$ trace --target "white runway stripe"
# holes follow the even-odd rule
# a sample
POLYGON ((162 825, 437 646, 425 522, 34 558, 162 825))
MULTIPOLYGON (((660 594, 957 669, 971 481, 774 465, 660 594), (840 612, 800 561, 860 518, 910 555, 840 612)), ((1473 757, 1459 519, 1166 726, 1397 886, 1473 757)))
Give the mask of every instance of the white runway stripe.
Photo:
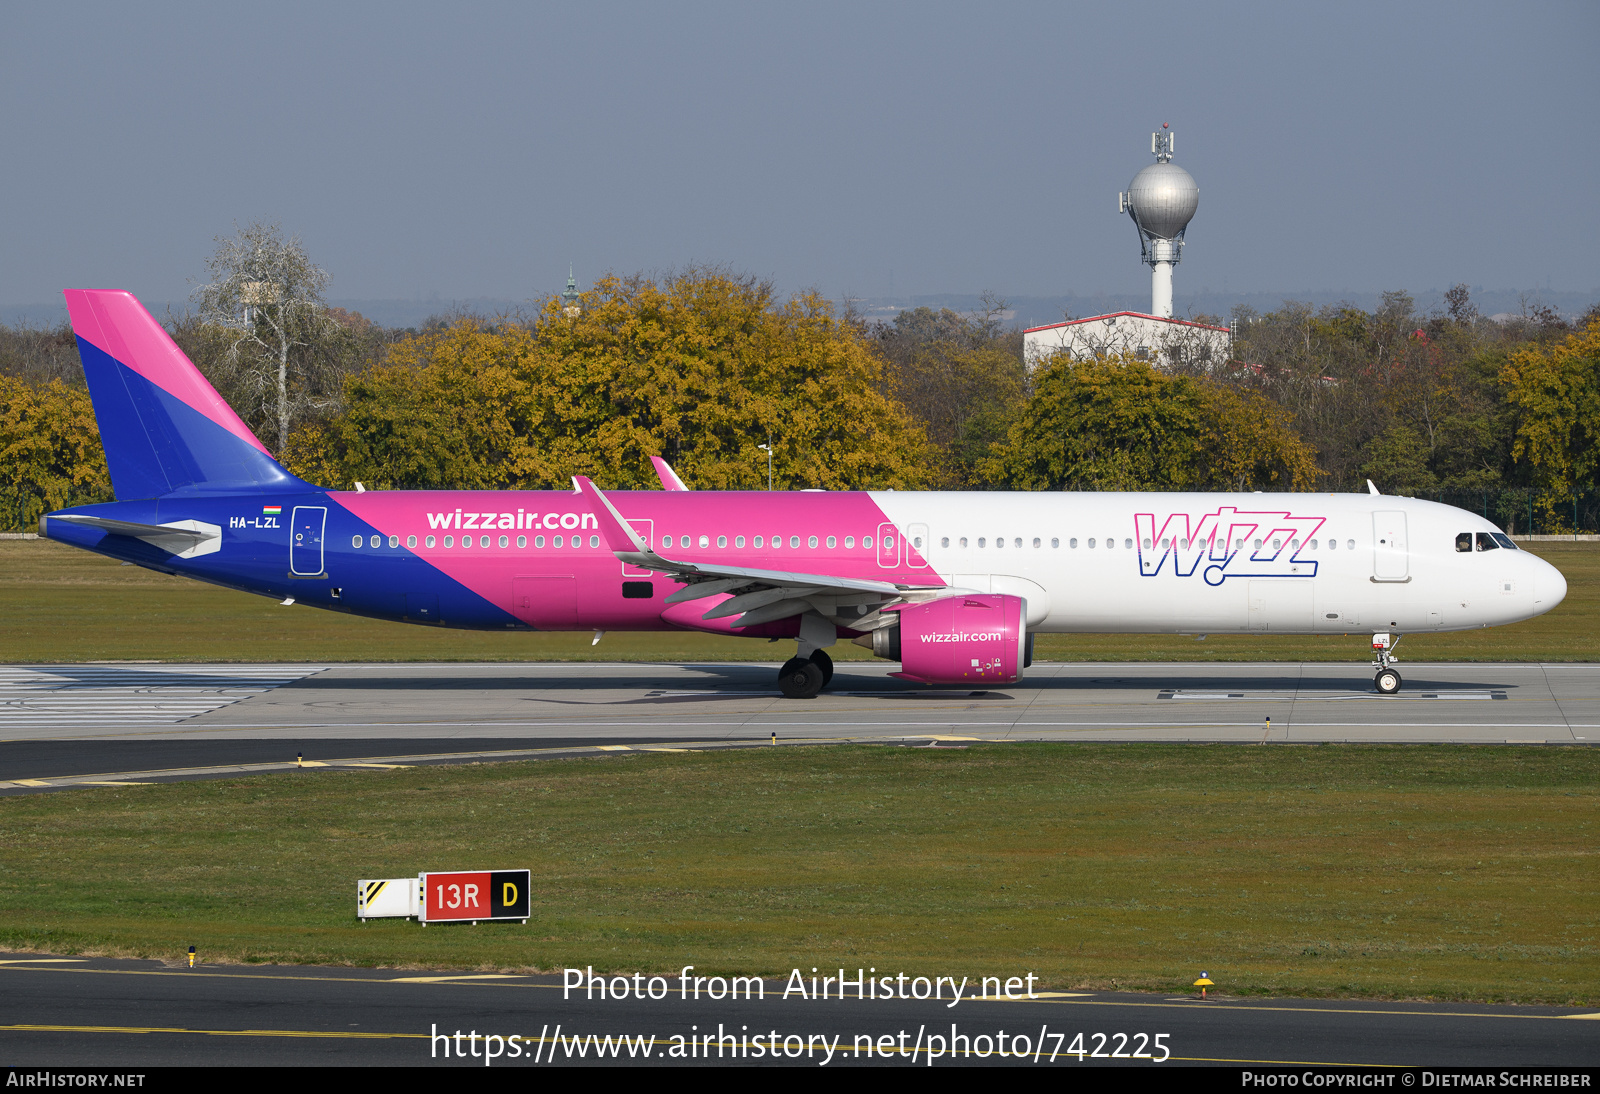
POLYGON ((73 665, 44 667, 0 666, 0 730, 30 728, 73 728, 110 725, 147 726, 174 725, 322 671, 322 666, 147 666, 73 665))

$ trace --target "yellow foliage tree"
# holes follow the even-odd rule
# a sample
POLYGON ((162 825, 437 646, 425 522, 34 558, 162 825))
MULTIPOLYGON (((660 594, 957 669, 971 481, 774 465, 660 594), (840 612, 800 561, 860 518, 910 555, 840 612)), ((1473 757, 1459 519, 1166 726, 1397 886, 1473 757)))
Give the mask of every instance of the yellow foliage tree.
POLYGON ((1318 473, 1312 452, 1289 428, 1287 413, 1256 394, 1162 372, 1128 354, 1078 361, 1061 353, 1040 364, 1034 376, 1034 391, 1007 439, 981 467, 990 481, 1025 490, 1115 490, 1308 489, 1318 473))
POLYGON ((647 457, 666 456, 689 485, 704 489, 766 488, 766 455, 758 448, 772 439, 775 486, 837 489, 923 486, 935 462, 926 435, 903 408, 882 394, 881 364, 863 333, 813 293, 778 302, 768 284, 698 269, 657 282, 642 277, 602 279, 574 317, 553 298, 530 326, 485 327, 469 322, 396 344, 387 363, 347 380, 344 413, 324 426, 298 433, 289 446, 290 467, 311 480, 342 484, 356 479, 383 487, 546 488, 563 486, 575 473, 615 488, 653 488, 657 483, 647 457))
POLYGON ((1519 461, 1527 460, 1533 467, 1537 502, 1553 520, 1584 490, 1594 490, 1600 467, 1600 319, 1553 345, 1530 345, 1511 354, 1499 377, 1507 389, 1507 400, 1519 413, 1512 455, 1519 461))
POLYGON ((18 530, 34 527, 40 514, 64 507, 112 500, 113 492, 88 391, 55 380, 36 386, 15 378, 0 376, 0 528, 18 530))

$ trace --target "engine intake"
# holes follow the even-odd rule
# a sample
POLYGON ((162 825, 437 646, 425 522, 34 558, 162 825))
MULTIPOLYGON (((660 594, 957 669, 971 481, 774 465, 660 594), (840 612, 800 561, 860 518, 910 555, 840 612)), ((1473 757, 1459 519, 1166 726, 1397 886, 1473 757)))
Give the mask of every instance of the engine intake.
POLYGON ((899 624, 872 632, 872 649, 877 656, 901 662, 903 671, 892 675, 925 683, 1012 683, 1021 679, 1028 660, 1025 599, 1012 595, 977 594, 955 596, 889 609, 898 613, 899 624))

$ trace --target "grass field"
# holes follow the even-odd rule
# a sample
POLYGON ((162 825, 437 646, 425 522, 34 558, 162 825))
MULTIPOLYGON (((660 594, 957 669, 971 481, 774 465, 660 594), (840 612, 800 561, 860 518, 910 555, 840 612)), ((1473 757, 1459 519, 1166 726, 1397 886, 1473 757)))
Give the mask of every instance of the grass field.
MULTIPOLYGON (((588 633, 508 633, 447 630, 371 620, 299 606, 282 607, 271 600, 158 574, 47 541, 7 540, 0 549, 0 661, 53 662, 142 659, 166 661, 686 661, 782 660, 787 645, 690 633, 608 635, 595 647, 588 633)), ((1569 596, 1555 611, 1524 624, 1463 633, 1407 636, 1401 653, 1407 660, 1586 661, 1600 656, 1600 544, 1538 543, 1529 548, 1559 566, 1569 581, 1569 596)), ((1046 636, 1037 640, 1036 655, 1041 660, 1253 661, 1258 660, 1363 661, 1369 652, 1362 636, 1309 638, 1215 635, 1203 642, 1175 636, 1046 636)), ((842 643, 833 650, 835 658, 869 660, 868 652, 842 643)))
POLYGON ((940 750, 852 746, 647 755, 383 772, 325 771, 0 799, 0 945, 17 950, 177 957, 192 944, 204 960, 315 962, 521 970, 584 966, 613 970, 767 973, 860 966, 933 975, 1040 974, 1048 986, 1180 990, 1206 969, 1225 992, 1594 1003, 1600 999, 1600 752, 1576 748, 999 744, 940 750), (355 924, 354 881, 436 869, 525 867, 536 876, 531 923, 425 928, 403 921, 355 924))

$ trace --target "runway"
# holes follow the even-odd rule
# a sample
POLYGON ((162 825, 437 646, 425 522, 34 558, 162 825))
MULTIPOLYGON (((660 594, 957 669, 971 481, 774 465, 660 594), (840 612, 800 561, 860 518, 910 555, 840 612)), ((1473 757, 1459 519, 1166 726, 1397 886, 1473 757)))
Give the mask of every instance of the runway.
MULTIPOLYGON (((920 989, 913 979, 893 983, 894 998, 841 998, 793 992, 793 981, 767 980, 746 999, 720 998, 692 997, 677 976, 663 977, 655 999, 647 978, 627 979, 628 999, 588 998, 582 988, 566 996, 562 976, 351 968, 200 966, 193 970, 146 960, 78 959, 15 954, 0 960, 0 987, 8 1003, 0 1043, 13 1066, 139 1067, 185 1065, 500 1066, 780 1063, 795 1066, 1006 1064, 1025 1066, 1161 1066, 1207 1064, 1240 1067, 1593 1067, 1600 1063, 1594 1011, 1575 1008, 1243 998, 1069 992, 1017 979, 1011 1001, 972 978, 952 1007, 953 990, 941 984, 942 999, 901 998, 920 989), (688 1040, 722 1033, 724 1042, 687 1051, 688 1040), (499 1037, 497 1057, 484 1061, 485 1035, 499 1037)), ((963 980, 962 970, 914 970, 963 980)), ((510 923, 482 929, 521 930, 510 923)))
POLYGON ((1277 743, 1450 743, 1584 745, 1600 741, 1600 664, 1401 664, 1406 688, 1397 696, 1378 696, 1363 663, 1036 664, 1019 684, 983 690, 919 685, 891 678, 892 664, 841 662, 831 687, 815 700, 785 700, 775 692, 775 665, 608 663, 240 665, 99 664, 0 667, 0 793, 32 792, 71 782, 152 780, 313 764, 413 764, 650 747, 725 747, 764 743, 966 741, 1126 741, 1277 743))

